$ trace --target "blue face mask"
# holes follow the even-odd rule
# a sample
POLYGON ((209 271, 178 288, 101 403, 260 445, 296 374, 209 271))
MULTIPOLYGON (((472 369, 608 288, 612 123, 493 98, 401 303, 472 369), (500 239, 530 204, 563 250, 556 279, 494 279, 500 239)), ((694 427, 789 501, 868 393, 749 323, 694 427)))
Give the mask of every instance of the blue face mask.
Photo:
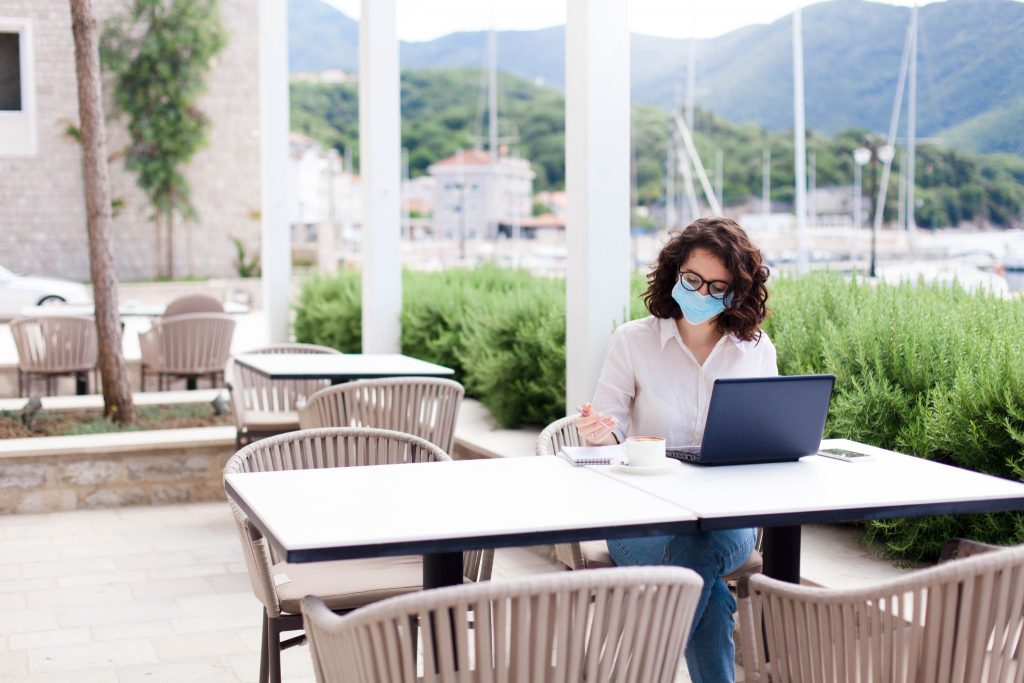
POLYGON ((672 298, 677 302, 687 323, 691 325, 699 325, 720 315, 731 302, 733 297, 731 292, 722 299, 718 299, 708 295, 703 295, 696 291, 690 290, 683 286, 681 281, 677 281, 671 293, 672 298))

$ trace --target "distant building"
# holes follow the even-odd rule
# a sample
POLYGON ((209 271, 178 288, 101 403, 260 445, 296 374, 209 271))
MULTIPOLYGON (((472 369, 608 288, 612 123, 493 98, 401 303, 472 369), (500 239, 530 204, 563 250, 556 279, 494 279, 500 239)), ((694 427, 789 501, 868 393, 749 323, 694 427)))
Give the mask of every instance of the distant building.
MULTIPOLYGON (((67 130, 79 126, 76 74, 70 12, 67 0, 5 0, 0 3, 0 263, 17 271, 82 280, 90 278, 80 143, 67 130)), ((176 221, 174 235, 175 275, 185 276, 192 260, 197 276, 229 276, 236 273, 234 237, 241 239, 251 254, 258 250, 260 239, 260 175, 258 37, 258 4, 247 0, 221 0, 222 23, 228 34, 228 44, 215 60, 206 81, 207 91, 197 106, 213 121, 209 145, 197 154, 185 171, 199 219, 194 223, 176 221)), ((155 276, 155 233, 151 207, 118 153, 129 143, 123 117, 107 124, 108 152, 114 157, 110 164, 112 196, 120 202, 113 226, 115 260, 122 279, 147 279, 155 276)), ((127 10, 124 0, 93 0, 94 10, 101 23, 127 10)))
POLYGON ((557 216, 564 217, 567 211, 567 197, 565 191, 543 191, 537 193, 534 197, 534 204, 538 204, 545 207, 545 212, 553 214, 557 216))
POLYGON ((463 235, 466 239, 484 238, 493 239, 500 233, 511 235, 514 228, 532 215, 532 185, 535 175, 526 159, 499 154, 497 164, 492 164, 491 153, 480 150, 460 150, 456 154, 432 164, 428 170, 435 181, 433 219, 435 236, 456 239, 463 235))
POLYGON ((358 78, 356 74, 336 69, 311 72, 303 72, 292 74, 289 78, 294 81, 321 84, 330 84, 353 83, 357 82, 358 78))
POLYGON ((289 192, 288 212, 291 229, 293 259, 297 262, 318 265, 323 269, 331 271, 335 269, 339 254, 358 250, 361 231, 362 198, 359 177, 345 170, 341 156, 333 149, 326 149, 314 140, 298 133, 291 133, 290 138, 290 160, 287 177, 289 192))

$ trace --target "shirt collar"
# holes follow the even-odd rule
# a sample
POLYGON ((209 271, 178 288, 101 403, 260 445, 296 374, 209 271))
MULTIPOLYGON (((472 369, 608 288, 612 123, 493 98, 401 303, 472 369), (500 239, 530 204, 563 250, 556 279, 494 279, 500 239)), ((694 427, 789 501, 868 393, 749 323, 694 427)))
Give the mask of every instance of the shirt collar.
MULTIPOLYGON (((678 330, 675 320, 671 318, 660 318, 660 340, 661 348, 664 349, 669 340, 674 338, 682 348, 684 345, 678 330)), ((746 352, 752 342, 745 342, 739 339, 735 335, 731 334, 726 335, 735 345, 741 351, 746 352)))

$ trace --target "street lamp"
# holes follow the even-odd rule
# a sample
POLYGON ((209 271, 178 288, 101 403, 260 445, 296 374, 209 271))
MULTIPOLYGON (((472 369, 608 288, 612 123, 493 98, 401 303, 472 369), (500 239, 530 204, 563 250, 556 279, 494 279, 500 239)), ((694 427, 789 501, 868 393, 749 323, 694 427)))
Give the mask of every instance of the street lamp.
MULTIPOLYGON (((871 187, 870 191, 871 203, 871 222, 872 226, 869 276, 873 278, 877 276, 877 235, 881 220, 876 198, 878 193, 877 180, 877 167, 874 162, 888 164, 892 161, 895 151, 892 145, 882 144, 880 140, 872 136, 867 136, 864 141, 865 146, 856 149, 854 153, 855 165, 855 172, 864 164, 871 163, 871 187)), ((860 209, 860 202, 857 202, 856 213, 859 219, 860 209)), ((859 196, 859 176, 857 180, 859 196)))
POLYGON ((863 206, 862 167, 870 161, 871 155, 871 151, 863 147, 858 147, 853 153, 855 163, 854 168, 854 225, 856 229, 862 228, 863 223, 862 210, 863 206))

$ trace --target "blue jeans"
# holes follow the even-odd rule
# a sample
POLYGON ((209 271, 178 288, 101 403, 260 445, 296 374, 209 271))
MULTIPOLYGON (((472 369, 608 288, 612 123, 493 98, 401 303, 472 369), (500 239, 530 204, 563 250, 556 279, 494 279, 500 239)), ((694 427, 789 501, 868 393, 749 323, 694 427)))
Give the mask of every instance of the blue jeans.
POLYGON ((735 679, 735 653, 733 639, 735 600, 721 577, 739 568, 746 560, 755 546, 756 529, 743 529, 612 540, 608 540, 610 555, 616 565, 674 565, 691 569, 700 575, 704 582, 685 654, 689 674, 693 683, 732 683, 735 679))

